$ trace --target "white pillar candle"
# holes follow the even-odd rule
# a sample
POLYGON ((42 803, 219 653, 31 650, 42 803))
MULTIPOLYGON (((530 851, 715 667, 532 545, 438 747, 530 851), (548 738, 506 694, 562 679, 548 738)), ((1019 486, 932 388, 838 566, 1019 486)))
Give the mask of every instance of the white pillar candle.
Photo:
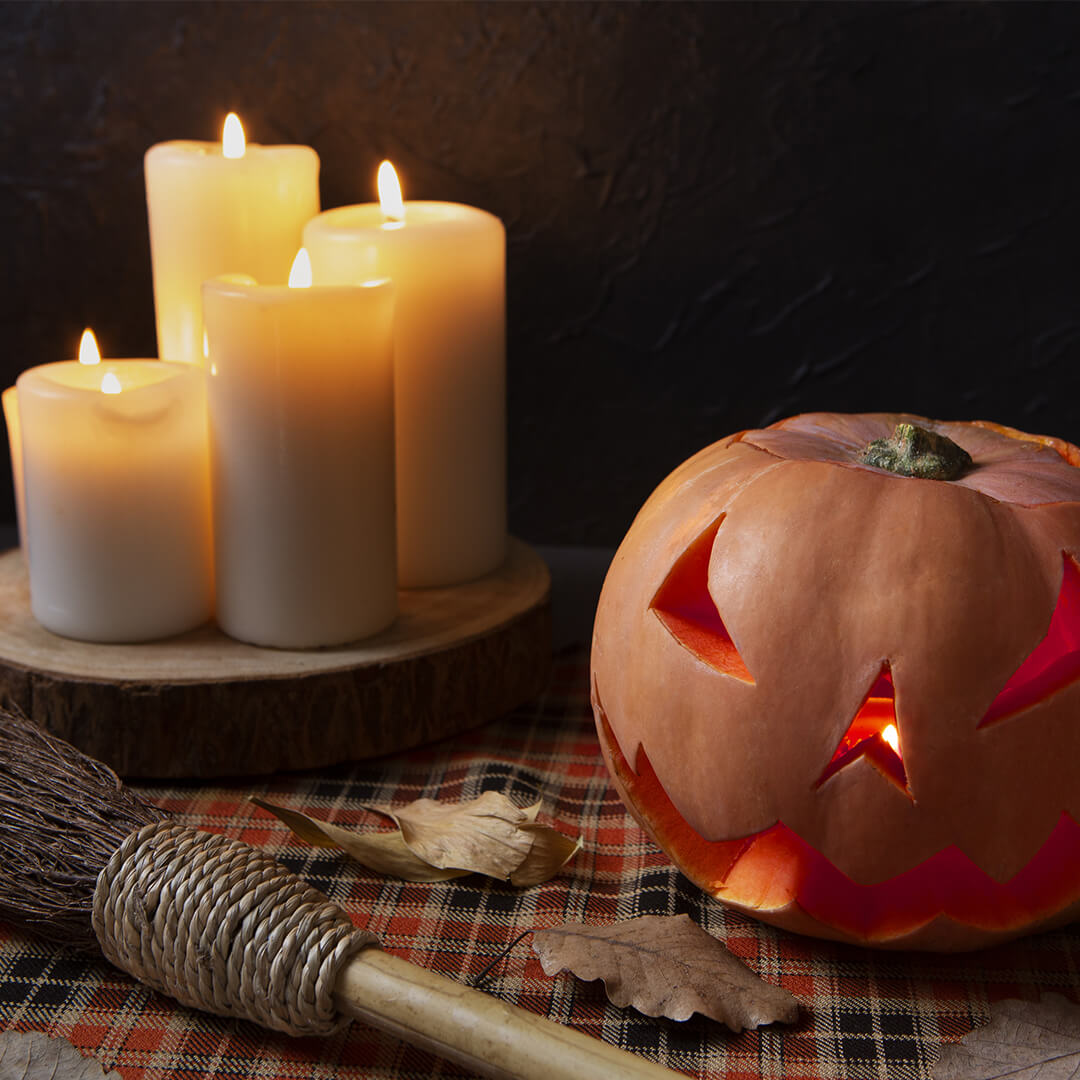
POLYGON ((144 163, 159 355, 166 360, 202 363, 204 359, 200 288, 204 280, 226 273, 245 273, 266 281, 284 281, 301 239, 303 224, 319 211, 319 156, 308 146, 243 144, 242 130, 235 145, 193 141, 171 141, 155 145, 146 152, 144 163))
POLYGON ((324 212, 308 223, 303 232, 317 284, 340 284, 375 275, 393 278, 397 296, 394 334, 396 395, 398 551, 399 583, 404 587, 442 586, 469 580, 496 569, 506 557, 505 233, 500 220, 483 210, 451 203, 409 201, 395 220, 377 204, 349 206, 324 212))
POLYGON ((92 364, 62 362, 31 368, 16 381, 22 436, 31 608, 36 619, 49 630, 68 637, 101 642, 131 642, 171 636, 206 622, 212 611, 212 562, 204 372, 190 366, 147 360, 126 360, 92 364))
POLYGON ((9 448, 12 470, 19 544, 25 555, 26 549, 24 488, 22 460, 21 430, 16 387, 9 387, 0 396, 9 439, 9 448))
POLYGON ((394 512, 393 287, 386 281, 327 288, 271 286, 235 278, 205 282, 202 293, 211 364, 208 388, 217 573, 217 619, 223 631, 236 638, 264 646, 299 648, 339 644, 371 635, 391 624, 397 613, 394 512))

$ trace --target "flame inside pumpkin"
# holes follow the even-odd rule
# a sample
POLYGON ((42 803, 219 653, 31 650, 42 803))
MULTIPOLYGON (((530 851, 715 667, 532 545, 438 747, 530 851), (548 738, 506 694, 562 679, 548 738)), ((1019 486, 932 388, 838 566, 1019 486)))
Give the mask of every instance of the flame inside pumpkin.
POLYGON ((865 756, 879 772, 907 794, 911 795, 901 754, 896 717, 894 688, 888 663, 886 662, 817 783, 818 788, 844 767, 865 756))

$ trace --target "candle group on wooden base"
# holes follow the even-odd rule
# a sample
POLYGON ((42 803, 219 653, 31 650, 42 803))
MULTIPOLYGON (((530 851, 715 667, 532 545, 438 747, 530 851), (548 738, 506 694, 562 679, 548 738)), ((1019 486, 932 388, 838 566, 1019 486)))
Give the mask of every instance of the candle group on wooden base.
POLYGON ((55 633, 95 641, 137 641, 184 632, 214 616, 227 634, 258 645, 293 648, 339 645, 377 633, 397 616, 397 589, 451 585, 481 576, 499 567, 506 555, 505 234, 500 221, 482 210, 450 203, 402 202, 399 188, 380 202, 319 213, 318 156, 309 147, 244 147, 241 134, 235 145, 177 142, 154 145, 144 157, 160 361, 60 362, 29 370, 4 394, 22 544, 28 556, 33 613, 55 633), (302 238, 311 250, 308 278, 284 280, 302 238))

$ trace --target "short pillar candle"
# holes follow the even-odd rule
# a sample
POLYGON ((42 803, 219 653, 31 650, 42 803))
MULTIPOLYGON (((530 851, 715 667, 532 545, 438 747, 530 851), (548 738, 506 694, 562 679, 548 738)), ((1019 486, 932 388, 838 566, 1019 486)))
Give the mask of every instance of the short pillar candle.
POLYGON ((238 120, 227 132, 236 140, 222 143, 177 140, 156 144, 146 152, 144 163, 159 355, 165 360, 204 363, 204 340, 200 290, 204 280, 227 273, 244 273, 265 281, 285 281, 301 239, 303 224, 319 211, 319 157, 307 146, 245 144, 238 120))
POLYGON ((260 285, 237 276, 205 282, 202 293, 210 356, 208 393, 217 575, 217 620, 224 632, 245 642, 281 648, 330 646, 370 636, 390 625, 397 613, 394 509, 393 286, 387 281, 323 288, 260 285))
POLYGON ((147 360, 121 360, 87 365, 72 361, 34 367, 18 377, 16 388, 22 434, 25 522, 32 613, 43 626, 59 635, 95 642, 134 642, 176 635, 206 622, 212 614, 212 555, 204 372, 191 366, 147 360))
POLYGON ((378 204, 347 206, 321 213, 304 227, 304 244, 310 250, 315 284, 341 284, 372 275, 391 277, 396 288, 395 346, 398 557, 399 583, 406 588, 450 585, 484 575, 500 566, 506 554, 505 232, 499 219, 482 210, 452 203, 410 201, 403 204, 400 217, 392 217, 378 204))

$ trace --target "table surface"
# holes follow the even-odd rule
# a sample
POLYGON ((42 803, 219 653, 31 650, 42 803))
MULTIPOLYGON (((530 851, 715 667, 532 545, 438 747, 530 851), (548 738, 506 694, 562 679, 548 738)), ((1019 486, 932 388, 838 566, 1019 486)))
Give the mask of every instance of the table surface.
MULTIPOLYGON (((386 949, 453 979, 470 982, 522 932, 570 921, 603 924, 640 915, 687 913, 765 978, 790 989, 803 1005, 799 1022, 735 1035, 701 1016, 682 1023, 648 1018, 608 1005, 601 984, 544 974, 527 937, 510 949, 482 985, 488 992, 695 1077, 929 1078, 942 1041, 953 1041, 987 1019, 993 999, 1032 996, 1047 988, 1076 997, 1080 936, 1073 927, 974 954, 942 956, 877 952, 813 941, 761 925, 707 898, 676 871, 625 812, 607 776, 596 742, 588 702, 587 653, 583 643, 608 552, 546 551, 553 570, 557 652, 549 687, 537 701, 490 725, 418 750, 335 769, 209 784, 138 785, 139 792, 200 828, 229 835, 271 852, 344 908, 357 926, 375 932, 386 949), (365 805, 406 803, 422 796, 460 802, 489 790, 503 791, 522 806, 543 799, 542 821, 583 838, 584 847, 562 875, 540 886, 521 890, 474 876, 432 885, 389 881, 326 849, 312 849, 247 800, 251 794, 348 826, 386 827, 365 805)), ((373 1078, 467 1077, 470 1073, 357 1023, 331 1039, 295 1039, 183 1009, 106 966, 25 937, 0 923, 0 1027, 59 1034, 124 1077, 373 1078)))

